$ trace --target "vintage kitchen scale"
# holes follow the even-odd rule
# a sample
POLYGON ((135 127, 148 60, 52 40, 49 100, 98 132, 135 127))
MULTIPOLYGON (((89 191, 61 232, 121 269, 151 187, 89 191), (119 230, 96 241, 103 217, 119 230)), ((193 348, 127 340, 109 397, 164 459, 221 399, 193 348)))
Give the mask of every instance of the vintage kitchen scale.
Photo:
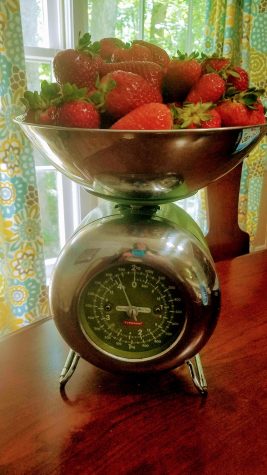
POLYGON ((194 130, 143 131, 90 130, 28 124, 18 117, 17 121, 36 148, 51 161, 56 168, 93 194, 107 200, 87 216, 62 250, 55 268, 50 289, 50 306, 57 328, 71 349, 60 377, 60 383, 63 387, 74 372, 80 357, 101 368, 113 372, 142 373, 169 370, 187 363, 194 383, 200 393, 206 394, 207 388, 199 354, 214 330, 220 310, 220 288, 213 261, 201 230, 190 216, 173 202, 188 197, 234 168, 262 138, 266 131, 266 125, 260 126, 194 130))

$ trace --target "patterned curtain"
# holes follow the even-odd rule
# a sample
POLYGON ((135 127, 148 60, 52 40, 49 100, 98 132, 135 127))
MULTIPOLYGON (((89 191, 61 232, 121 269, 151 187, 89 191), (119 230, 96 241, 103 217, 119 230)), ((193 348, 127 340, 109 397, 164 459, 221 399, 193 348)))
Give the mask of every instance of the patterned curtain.
MULTIPOLYGON (((205 49, 210 54, 214 53, 231 59, 237 65, 249 71, 251 86, 267 89, 267 0, 207 0, 207 13, 205 49)), ((265 138, 249 156, 244 162, 241 181, 239 211, 239 225, 249 233, 252 247, 257 228, 259 207, 264 173, 264 162, 267 158, 267 143, 265 138)), ((266 97, 264 101, 267 106, 266 97)))
POLYGON ((0 0, 0 336, 5 335, 44 316, 47 312, 47 300, 43 251, 43 241, 41 236, 40 219, 33 157, 31 147, 19 128, 13 123, 12 119, 21 112, 20 99, 23 95, 26 86, 21 23, 19 4, 19 0, 0 0))

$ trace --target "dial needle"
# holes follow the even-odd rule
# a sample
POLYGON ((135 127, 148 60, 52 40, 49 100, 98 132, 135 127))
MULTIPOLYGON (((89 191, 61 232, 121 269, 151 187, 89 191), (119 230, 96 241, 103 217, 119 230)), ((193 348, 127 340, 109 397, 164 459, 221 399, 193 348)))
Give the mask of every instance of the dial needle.
POLYGON ((138 313, 133 307, 126 292, 125 288, 122 283, 119 277, 119 288, 122 289, 122 290, 124 294, 129 307, 127 312, 130 317, 132 317, 136 322, 137 320, 137 315, 138 313))
MULTIPOLYGON (((137 310, 138 313, 143 313, 148 314, 146 313, 151 313, 151 308, 148 307, 132 306, 132 308, 137 310)), ((127 306, 117 305, 116 307, 116 311, 123 312, 128 311, 129 307, 127 306)))

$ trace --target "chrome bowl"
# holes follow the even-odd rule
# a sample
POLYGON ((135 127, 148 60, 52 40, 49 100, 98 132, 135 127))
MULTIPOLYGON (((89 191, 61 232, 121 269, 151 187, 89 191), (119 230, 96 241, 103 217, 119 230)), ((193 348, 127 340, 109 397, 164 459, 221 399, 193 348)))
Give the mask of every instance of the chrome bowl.
POLYGON ((267 124, 243 127, 229 127, 213 129, 197 129, 158 131, 122 131, 107 129, 84 129, 37 125, 24 122, 22 117, 17 117, 15 121, 42 155, 49 159, 57 169, 92 193, 103 198, 123 203, 129 202, 143 204, 148 202, 158 204, 186 198, 225 174, 241 162, 263 137, 267 130, 267 124))

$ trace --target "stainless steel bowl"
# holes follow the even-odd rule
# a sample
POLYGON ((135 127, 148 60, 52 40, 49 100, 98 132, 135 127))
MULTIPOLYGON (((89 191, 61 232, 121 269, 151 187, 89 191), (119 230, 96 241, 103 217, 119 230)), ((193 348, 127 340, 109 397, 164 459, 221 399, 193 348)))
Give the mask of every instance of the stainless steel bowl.
POLYGON ((60 171, 95 195, 119 202, 153 203, 158 204, 185 198, 222 176, 240 163, 263 137, 267 129, 267 124, 247 127, 234 127, 210 129, 156 131, 121 131, 106 129, 84 129, 34 125, 23 121, 22 116, 15 119, 35 147, 60 171))

